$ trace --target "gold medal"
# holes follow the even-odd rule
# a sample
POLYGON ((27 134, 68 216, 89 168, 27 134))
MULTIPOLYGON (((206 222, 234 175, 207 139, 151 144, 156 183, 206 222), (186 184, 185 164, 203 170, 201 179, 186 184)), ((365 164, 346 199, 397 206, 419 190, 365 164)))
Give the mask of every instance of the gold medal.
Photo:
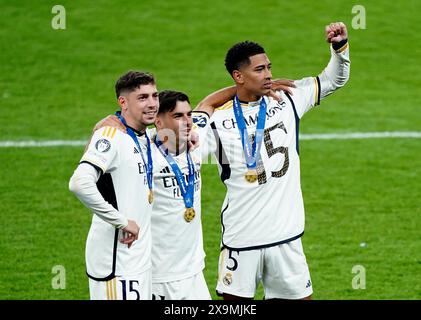
POLYGON ((245 175, 245 178, 247 182, 252 183, 256 182, 258 178, 257 171, 255 170, 248 170, 245 175))
POLYGON ((184 220, 185 218, 186 222, 190 222, 194 219, 195 215, 195 211, 194 208, 186 208, 184 216, 184 220))
POLYGON ((148 196, 148 200, 149 204, 152 204, 154 198, 153 193, 153 192, 150 188, 148 196))

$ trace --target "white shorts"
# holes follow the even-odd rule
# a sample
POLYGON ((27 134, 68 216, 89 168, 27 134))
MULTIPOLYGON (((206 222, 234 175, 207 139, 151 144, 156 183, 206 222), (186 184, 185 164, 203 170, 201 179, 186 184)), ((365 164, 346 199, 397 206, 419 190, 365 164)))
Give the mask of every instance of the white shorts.
POLYGON ((160 283, 152 283, 152 299, 155 300, 211 300, 211 296, 208 289, 203 273, 204 272, 200 272, 194 276, 184 279, 176 281, 160 283))
POLYGON ((107 281, 97 281, 89 278, 90 299, 93 300, 151 300, 152 294, 151 289, 152 285, 151 280, 151 270, 147 271, 135 276, 119 276, 107 281))
POLYGON ((313 291, 308 267, 301 243, 301 238, 291 242, 271 247, 253 250, 239 251, 225 249, 221 251, 219 261, 218 280, 216 289, 219 294, 224 293, 241 297, 253 298, 258 285, 262 280, 264 291, 265 299, 301 299, 311 295, 313 291))

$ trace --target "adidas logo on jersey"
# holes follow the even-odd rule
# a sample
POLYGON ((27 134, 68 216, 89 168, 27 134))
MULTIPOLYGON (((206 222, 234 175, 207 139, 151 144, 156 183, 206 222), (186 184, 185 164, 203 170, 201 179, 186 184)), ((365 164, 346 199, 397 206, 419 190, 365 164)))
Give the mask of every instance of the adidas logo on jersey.
POLYGON ((308 280, 307 285, 306 283, 306 288, 307 288, 311 287, 312 283, 311 285, 311 280, 308 280))
POLYGON ((134 154, 140 153, 139 152, 136 148, 135 146, 134 149, 134 154))
POLYGON ((159 172, 161 173, 170 173, 170 169, 168 166, 166 167, 159 172))

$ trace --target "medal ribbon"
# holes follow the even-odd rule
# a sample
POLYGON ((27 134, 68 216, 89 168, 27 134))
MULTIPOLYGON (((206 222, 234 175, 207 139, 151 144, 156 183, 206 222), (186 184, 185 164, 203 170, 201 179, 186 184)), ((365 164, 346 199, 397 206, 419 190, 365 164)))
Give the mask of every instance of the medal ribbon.
POLYGON ((189 172, 188 177, 188 183, 185 182, 184 175, 177 164, 174 159, 169 153, 165 147, 162 141, 159 140, 158 136, 155 137, 155 143, 158 149, 163 156, 171 167, 178 183, 186 208, 192 208, 194 200, 194 182, 195 178, 194 173, 194 166, 189 151, 186 152, 187 156, 187 160, 189 172))
POLYGON ((238 126, 240 134, 247 167, 249 169, 256 169, 258 159, 260 155, 260 151, 262 143, 264 133, 264 129, 266 117, 266 102, 263 96, 261 99, 256 129, 255 136, 252 146, 250 146, 247 129, 243 114, 241 105, 237 96, 237 94, 234 98, 233 105, 234 113, 238 126))
POLYGON ((152 191, 153 166, 151 150, 150 141, 146 131, 145 130, 145 135, 147 142, 147 154, 148 162, 145 161, 145 158, 143 152, 136 135, 133 130, 129 127, 128 126, 125 120, 121 115, 121 111, 117 111, 115 114, 119 119, 126 127, 127 134, 130 136, 135 143, 138 148, 140 154, 145 165, 146 171, 147 181, 149 189, 152 191))

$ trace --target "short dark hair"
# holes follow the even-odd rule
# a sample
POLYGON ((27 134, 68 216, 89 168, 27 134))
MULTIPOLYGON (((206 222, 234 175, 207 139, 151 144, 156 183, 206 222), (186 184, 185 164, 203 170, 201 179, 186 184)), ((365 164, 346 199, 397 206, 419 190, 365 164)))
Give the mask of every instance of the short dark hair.
POLYGON ((243 41, 232 46, 228 51, 225 58, 225 67, 231 76, 234 70, 238 70, 241 66, 250 64, 250 57, 259 54, 265 53, 264 48, 258 44, 254 42, 248 41, 243 41))
POLYGON ((182 101, 182 102, 186 101, 190 104, 189 98, 188 97, 185 93, 177 91, 169 90, 166 90, 159 92, 159 104, 158 115, 173 111, 176 107, 177 101, 182 101))
POLYGON ((129 71, 120 77, 117 81, 115 85, 115 90, 117 98, 121 95, 122 92, 126 91, 131 92, 142 85, 155 84, 155 80, 153 75, 149 73, 145 72, 133 71, 129 71))

